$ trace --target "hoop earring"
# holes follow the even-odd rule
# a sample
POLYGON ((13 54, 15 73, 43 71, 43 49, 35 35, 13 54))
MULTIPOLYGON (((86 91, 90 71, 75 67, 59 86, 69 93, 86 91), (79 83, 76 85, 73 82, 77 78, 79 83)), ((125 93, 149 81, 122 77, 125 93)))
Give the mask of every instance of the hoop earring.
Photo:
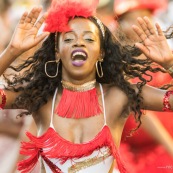
POLYGON ((102 61, 98 61, 96 63, 96 70, 99 77, 102 78, 103 76, 103 72, 101 64, 102 61), (99 62, 100 68, 100 73, 98 67, 98 62, 99 62))
POLYGON ((53 78, 57 77, 58 75, 58 71, 59 67, 60 59, 59 60, 49 61, 48 60, 45 64, 45 72, 48 77, 53 78), (52 63, 55 62, 57 63, 57 70, 55 75, 53 76, 49 75, 47 72, 47 65, 48 63, 52 63))

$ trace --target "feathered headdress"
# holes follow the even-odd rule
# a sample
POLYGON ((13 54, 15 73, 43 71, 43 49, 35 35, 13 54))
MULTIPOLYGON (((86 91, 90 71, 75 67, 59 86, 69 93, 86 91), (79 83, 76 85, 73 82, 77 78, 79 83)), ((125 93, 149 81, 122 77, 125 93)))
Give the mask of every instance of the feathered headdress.
POLYGON ((96 11, 97 6, 99 2, 99 0, 52 0, 52 2, 49 10, 48 11, 48 16, 45 22, 45 26, 44 30, 50 32, 65 32, 70 30, 69 26, 68 25, 69 19, 76 17, 74 16, 79 16, 86 17, 93 16, 96 11))

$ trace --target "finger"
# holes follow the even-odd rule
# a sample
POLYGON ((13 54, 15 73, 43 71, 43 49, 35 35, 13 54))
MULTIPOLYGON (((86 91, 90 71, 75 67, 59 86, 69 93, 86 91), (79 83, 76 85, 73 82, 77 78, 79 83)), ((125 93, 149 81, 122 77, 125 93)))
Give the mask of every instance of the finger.
POLYGON ((141 43, 137 43, 134 45, 138 48, 148 57, 148 53, 149 53, 148 49, 142 44, 141 43))
POLYGON ((35 25, 35 28, 36 26, 38 30, 46 19, 47 17, 47 13, 45 13, 37 22, 35 25))
POLYGON ((47 37, 50 33, 48 32, 43 32, 43 33, 36 37, 35 40, 36 44, 37 44, 47 37))
POLYGON ((37 20, 39 15, 41 11, 41 8, 40 7, 36 7, 32 9, 26 18, 25 23, 29 23, 33 25, 34 25, 37 20))
POLYGON ((138 36, 139 37, 140 37, 142 41, 145 41, 147 38, 147 36, 138 26, 134 25, 132 27, 134 31, 138 36))
POLYGON ((33 8, 29 13, 26 18, 25 21, 25 23, 31 23, 32 17, 35 12, 35 8, 33 8))
POLYGON ((157 32, 159 36, 164 36, 164 34, 162 30, 161 31, 161 27, 160 26, 157 22, 156 25, 155 25, 157 29, 157 32))
POLYGON ((34 25, 38 19, 39 16, 41 11, 42 11, 42 8, 40 7, 38 8, 37 8, 34 14, 33 13, 31 24, 33 24, 34 25))
POLYGON ((19 24, 24 24, 26 18, 28 14, 28 12, 24 12, 22 16, 19 21, 19 24))
POLYGON ((142 18, 138 18, 137 20, 140 26, 143 31, 147 36, 148 38, 151 34, 149 30, 148 31, 147 25, 143 19, 142 18))
POLYGON ((143 18, 149 31, 151 34, 152 35, 156 35, 156 33, 155 29, 152 24, 148 17, 144 16, 146 17, 143 18))

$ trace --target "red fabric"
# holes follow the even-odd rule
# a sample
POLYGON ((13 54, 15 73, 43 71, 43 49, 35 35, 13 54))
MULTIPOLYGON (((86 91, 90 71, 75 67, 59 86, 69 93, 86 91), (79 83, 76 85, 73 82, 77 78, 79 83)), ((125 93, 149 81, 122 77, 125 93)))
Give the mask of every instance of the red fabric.
MULTIPOLYGON (((145 172, 152 173, 171 173, 172 169, 167 167, 173 165, 173 159, 170 154, 166 151, 164 147, 156 142, 152 137, 141 128, 136 131, 136 133, 134 133, 132 137, 127 137, 127 135, 129 135, 130 130, 135 128, 136 126, 133 116, 130 116, 127 121, 125 126, 124 129, 122 140, 120 148, 120 152, 123 160, 124 160, 127 170, 129 170, 129 173, 147 173, 145 172)), ((172 117, 172 113, 163 112, 165 113, 158 112, 160 113, 156 112, 157 113, 151 112, 154 113, 161 122, 165 128, 170 134, 173 138, 173 121, 171 121, 172 117)), ((147 115, 149 115, 149 113, 147 110, 147 115)))
MULTIPOLYGON (((158 72, 156 73, 148 72, 148 74, 149 74, 153 77, 152 81, 151 81, 146 84, 156 87, 159 87, 157 88, 164 86, 164 85, 172 82, 172 77, 167 73, 158 72)), ((137 80, 135 79, 133 80, 131 81, 133 82, 137 82, 137 80)), ((147 76, 144 77, 147 79, 147 76)))
POLYGON ((87 118, 93 116, 99 115, 102 111, 101 112, 100 106, 98 100, 96 88, 91 89, 91 90, 80 92, 71 91, 64 88, 60 102, 55 110, 55 113, 59 115, 58 116, 69 118, 78 118, 76 119, 83 118, 87 118), (92 107, 91 105, 92 102, 92 107))
POLYGON ((168 2, 167 0, 151 0, 153 1, 149 0, 115 0, 114 3, 114 11, 117 16, 120 16, 127 12, 139 9, 147 9, 152 11, 153 13, 157 11, 162 11, 166 10, 168 2))
POLYGON ((90 155, 93 151, 98 149, 98 150, 104 146, 108 146, 110 149, 117 162, 118 166, 119 169, 121 173, 126 173, 126 170, 121 160, 111 135, 111 133, 108 127, 109 126, 104 126, 103 128, 94 139, 86 143, 79 144, 75 144, 62 138, 53 128, 49 128, 46 133, 39 137, 36 137, 32 135, 32 134, 28 132, 27 135, 30 140, 30 142, 23 142, 22 144, 20 153, 24 155, 28 156, 28 158, 18 163, 18 170, 22 171, 22 173, 27 173, 32 170, 38 161, 39 157, 41 156, 43 160, 45 160, 48 165, 54 172, 59 173, 60 173, 60 170, 56 171, 57 167, 52 165, 52 161, 51 163, 48 158, 55 158, 60 159, 62 164, 66 162, 68 159, 79 158, 90 155))
POLYGON ((3 110, 6 104, 6 95, 4 91, 5 90, 0 89, 0 94, 2 98, 2 103, 0 105, 0 111, 2 108, 3 110))
POLYGON ((122 143, 120 148, 120 152, 125 163, 126 163, 126 167, 129 171, 129 173, 172 173, 172 170, 173 160, 170 155, 168 155, 167 151, 166 153, 164 147, 160 145, 148 145, 141 147, 136 148, 133 146, 129 145, 126 143, 122 143))
MULTIPOLYGON (((142 127, 141 127, 130 137, 128 137, 130 133, 130 131, 136 127, 136 123, 133 116, 131 114, 127 121, 124 128, 122 136, 122 142, 125 143, 126 143, 135 148, 141 148, 141 150, 147 146, 152 145, 152 146, 155 145, 155 146, 158 145, 156 141, 146 132, 144 131, 142 127)), ((172 137, 173 135, 173 121, 171 121, 172 117, 172 113, 168 112, 151 112, 153 115, 150 116, 156 116, 160 121, 164 127, 170 134, 172 137)), ((147 115, 151 114, 150 113, 150 111, 147 111, 147 115)))
POLYGON ((99 0, 91 0, 87 1, 81 0, 53 0, 50 8, 48 11, 48 16, 45 22, 46 25, 45 26, 44 30, 50 32, 66 32, 70 30, 69 26, 68 25, 68 21, 76 16, 88 17, 91 16, 95 13, 99 0))
MULTIPOLYGON (((171 173, 172 171, 172 167, 170 168, 168 167, 173 165, 173 159, 165 149, 162 145, 158 144, 151 136, 140 127, 133 135, 132 137, 126 137, 129 135, 130 131, 136 127, 136 123, 133 116, 131 115, 128 119, 125 125, 122 137, 122 140, 120 148, 120 152, 123 159, 126 164, 126 167, 129 171, 129 173, 171 173)), ((147 111, 146 113, 147 115, 156 116, 160 121, 168 132, 173 138, 173 128, 172 113, 168 112, 159 112, 147 111)), ((160 87, 164 85, 162 84, 168 83, 172 80, 171 76, 168 74, 164 74, 160 72, 158 73, 152 74, 153 78, 153 79, 149 84, 153 86, 160 87)), ((133 82, 137 82, 137 80, 133 80, 133 82)))

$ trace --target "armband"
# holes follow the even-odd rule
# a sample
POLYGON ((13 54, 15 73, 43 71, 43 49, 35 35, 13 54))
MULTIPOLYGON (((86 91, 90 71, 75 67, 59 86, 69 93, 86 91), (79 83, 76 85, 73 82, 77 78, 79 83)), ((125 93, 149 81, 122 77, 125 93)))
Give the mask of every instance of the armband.
POLYGON ((171 93, 173 96, 173 91, 167 91, 164 96, 163 100, 163 104, 164 108, 163 106, 163 111, 168 111, 169 112, 173 111, 172 109, 171 111, 171 106, 169 100, 171 93))
POLYGON ((5 90, 0 89, 0 94, 2 98, 2 101, 0 105, 0 110, 3 109, 4 109, 6 102, 6 95, 4 91, 5 90))

